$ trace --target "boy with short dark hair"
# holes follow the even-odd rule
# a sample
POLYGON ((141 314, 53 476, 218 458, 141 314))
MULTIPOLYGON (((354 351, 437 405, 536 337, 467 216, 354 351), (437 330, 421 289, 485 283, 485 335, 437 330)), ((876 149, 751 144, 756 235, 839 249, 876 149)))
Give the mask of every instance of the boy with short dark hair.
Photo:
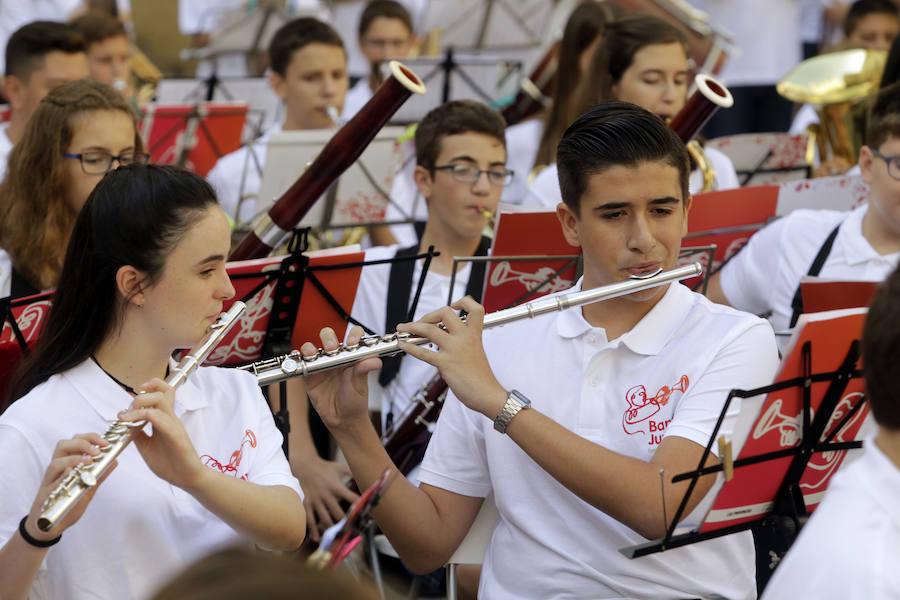
POLYGON ((20 28, 10 37, 6 47, 6 76, 4 82, 4 90, 10 104, 10 121, 0 125, 0 180, 5 173, 8 154, 23 135, 26 123, 40 101, 49 91, 62 84, 89 76, 83 37, 68 24, 48 21, 35 21, 20 28))
POLYGON ((229 216, 239 222, 249 221, 256 214, 256 198, 261 182, 261 173, 266 160, 267 144, 271 134, 282 131, 332 128, 335 124, 331 114, 340 114, 348 86, 345 51, 342 40, 330 26, 313 18, 302 17, 286 23, 273 36, 268 49, 271 72, 269 79, 270 86, 284 103, 284 120, 272 127, 251 144, 221 158, 206 177, 215 188, 223 208, 229 216))
MULTIPOLYGON (((469 297, 397 329, 429 339, 438 351, 401 342, 399 349, 438 368, 451 389, 422 465, 419 489, 397 476, 375 512, 379 525, 411 569, 426 572, 445 562, 468 530, 484 498, 493 492, 499 514, 485 558, 478 596, 492 598, 617 597, 755 597, 753 545, 749 532, 630 561, 618 549, 663 536, 668 525, 664 506, 675 507, 687 491, 684 483, 673 484, 670 477, 697 467, 730 388, 754 388, 770 382, 777 363, 771 328, 761 319, 716 305, 679 284, 670 284, 543 317, 511 323, 482 334, 483 308, 469 297), (455 314, 460 308, 469 312, 465 322, 455 314)), ((564 134, 557 155, 566 198, 557 213, 566 238, 584 251, 584 276, 574 289, 590 289, 675 266, 691 202, 685 194, 688 158, 683 144, 659 117, 628 103, 599 104, 577 119, 564 134)), ((342 372, 309 379, 313 403, 339 444, 361 489, 391 466, 366 415, 364 373, 378 365, 372 358, 342 372)), ((688 502, 689 520, 697 522, 711 499, 714 476, 702 478, 688 502)), ((723 424, 728 436, 739 406, 732 406, 723 424)), ((336 347, 334 334, 326 329, 322 336, 325 349, 336 347)))
POLYGON ((70 24, 81 33, 85 40, 87 56, 91 79, 111 86, 128 98, 132 97, 131 48, 124 24, 117 19, 104 12, 92 11, 75 19, 70 24))
POLYGON ((793 327, 803 310, 798 286, 804 275, 850 280, 881 281, 896 267, 900 258, 900 83, 879 91, 871 111, 866 130, 867 144, 861 148, 859 162, 862 178, 870 186, 867 204, 849 212, 811 209, 797 210, 769 225, 752 236, 746 246, 716 274, 711 278, 707 296, 714 301, 758 314, 767 314, 776 331, 783 332, 793 327))
POLYGON ((351 119, 371 97, 381 82, 378 64, 389 59, 404 59, 416 44, 417 38, 414 33, 411 16, 405 7, 394 0, 372 0, 366 5, 360 18, 358 30, 358 42, 360 50, 369 62, 370 75, 359 80, 348 92, 342 115, 343 120, 351 119))

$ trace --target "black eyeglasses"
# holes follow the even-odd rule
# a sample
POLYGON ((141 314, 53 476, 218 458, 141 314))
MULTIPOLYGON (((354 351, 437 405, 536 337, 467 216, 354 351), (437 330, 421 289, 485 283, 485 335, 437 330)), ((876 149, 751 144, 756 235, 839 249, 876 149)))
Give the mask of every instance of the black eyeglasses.
POLYGON ((886 162, 888 174, 895 180, 900 180, 900 155, 890 156, 886 156, 874 149, 872 149, 873 154, 886 162))
POLYGON ((464 163, 450 164, 452 165, 435 166, 432 170, 449 170, 453 178, 460 183, 469 184, 475 184, 483 173, 487 174, 488 181, 492 184, 498 186, 504 186, 510 183, 515 172, 507 169, 493 168, 484 170, 480 169, 473 165, 464 163))
POLYGON ((117 161, 121 165, 129 165, 135 163, 144 163, 149 159, 149 155, 145 153, 137 153, 133 151, 127 151, 117 156, 103 150, 90 150, 82 153, 63 153, 64 158, 77 159, 80 161, 82 169, 85 174, 104 174, 111 170, 113 161, 117 161))

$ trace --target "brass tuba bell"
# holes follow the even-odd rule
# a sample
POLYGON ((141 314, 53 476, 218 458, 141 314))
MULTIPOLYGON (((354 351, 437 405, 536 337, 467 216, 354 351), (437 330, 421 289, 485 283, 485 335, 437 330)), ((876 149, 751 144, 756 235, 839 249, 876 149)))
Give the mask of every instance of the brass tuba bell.
POLYGON ((859 151, 864 142, 865 121, 868 107, 867 96, 877 92, 886 60, 886 53, 882 51, 859 49, 852 49, 825 54, 805 60, 788 73, 776 86, 777 92, 792 102, 816 104, 820 122, 807 128, 810 141, 806 156, 807 161, 811 166, 814 160, 813 149, 816 145, 822 162, 831 157, 839 157, 851 164, 857 163, 859 151))

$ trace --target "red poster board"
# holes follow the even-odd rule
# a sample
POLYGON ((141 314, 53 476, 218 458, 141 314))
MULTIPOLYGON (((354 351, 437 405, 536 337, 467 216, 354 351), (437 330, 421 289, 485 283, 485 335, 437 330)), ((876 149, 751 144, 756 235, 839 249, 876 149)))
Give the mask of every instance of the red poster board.
MULTIPOLYGON (((779 186, 766 185, 698 194, 694 196, 688 219, 688 232, 682 242, 682 247, 705 246, 716 245, 712 268, 716 268, 740 249, 754 233, 763 227, 770 220, 775 217, 779 191, 779 186)), ((711 266, 704 263, 704 269, 708 270, 711 266)))
POLYGON ((168 105, 154 105, 147 108, 142 116, 141 130, 151 162, 159 164, 178 164, 184 159, 183 166, 203 177, 210 171, 220 157, 238 149, 241 144, 241 134, 247 117, 248 107, 246 103, 219 102, 211 103, 168 105))
POLYGON ((9 300, 9 312, 0 315, 2 326, 0 330, 0 405, 6 399, 12 383, 12 379, 24 356, 23 351, 8 317, 10 311, 16 324, 29 348, 33 348, 49 313, 51 303, 52 293, 47 292, 31 296, 9 300))
MULTIPOLYGON (((223 310, 228 310, 235 300, 243 300, 248 306, 239 321, 207 358, 206 364, 233 366, 245 364, 261 359, 261 352, 273 307, 276 303, 275 295, 277 279, 282 257, 268 257, 260 259, 229 263, 227 268, 236 291, 234 300, 225 303, 223 310)), ((353 303, 362 267, 322 271, 314 271, 317 266, 348 264, 364 261, 364 254, 355 247, 309 253, 309 268, 340 305, 349 311, 353 303)), ((319 332, 324 326, 342 332, 346 322, 308 280, 303 287, 291 342, 297 350, 304 341, 317 341, 319 332)))
POLYGON ((564 237, 555 210, 534 212, 500 212, 490 256, 497 257, 528 256, 553 257, 522 261, 501 260, 489 263, 483 295, 483 303, 487 312, 492 312, 522 301, 529 301, 547 294, 570 288, 575 282, 575 265, 567 266, 573 259, 565 257, 581 253, 579 247, 569 245, 564 237), (562 268, 562 272, 548 284, 535 291, 535 287, 562 268))
MULTIPOLYGON (((801 316, 775 383, 803 376, 801 349, 807 341, 811 343, 811 373, 826 373, 839 369, 852 342, 860 338, 866 309, 849 309, 801 316)), ((780 486, 793 460, 792 455, 746 466, 735 466, 734 478, 723 484, 699 532, 704 533, 760 519, 771 510, 780 486)), ((743 446, 736 460, 799 446, 802 429, 802 391, 799 385, 768 394, 762 401, 746 399, 733 437, 740 441, 742 434, 741 419, 753 413, 743 446)), ((846 455, 846 451, 830 451, 813 454, 799 484, 808 510, 812 511, 824 494, 831 476, 838 470, 846 455)), ((827 435, 863 396, 863 382, 859 378, 850 380, 825 430, 827 435)), ((856 440, 868 411, 867 404, 863 406, 832 441, 838 442, 856 440)), ((814 416, 830 383, 816 382, 811 387, 811 408, 814 416)))
POLYGON ((813 313, 848 308, 868 307, 880 283, 881 282, 862 281, 837 281, 814 277, 804 276, 800 283, 803 309, 805 313, 813 313))

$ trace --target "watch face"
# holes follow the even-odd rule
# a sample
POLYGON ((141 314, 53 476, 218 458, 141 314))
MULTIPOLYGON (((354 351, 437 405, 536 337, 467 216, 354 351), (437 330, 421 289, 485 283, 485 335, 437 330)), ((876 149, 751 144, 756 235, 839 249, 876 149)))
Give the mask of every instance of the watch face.
POLYGON ((510 397, 514 398, 514 399, 522 404, 523 408, 530 406, 531 402, 529 399, 516 390, 511 390, 509 393, 510 397))

